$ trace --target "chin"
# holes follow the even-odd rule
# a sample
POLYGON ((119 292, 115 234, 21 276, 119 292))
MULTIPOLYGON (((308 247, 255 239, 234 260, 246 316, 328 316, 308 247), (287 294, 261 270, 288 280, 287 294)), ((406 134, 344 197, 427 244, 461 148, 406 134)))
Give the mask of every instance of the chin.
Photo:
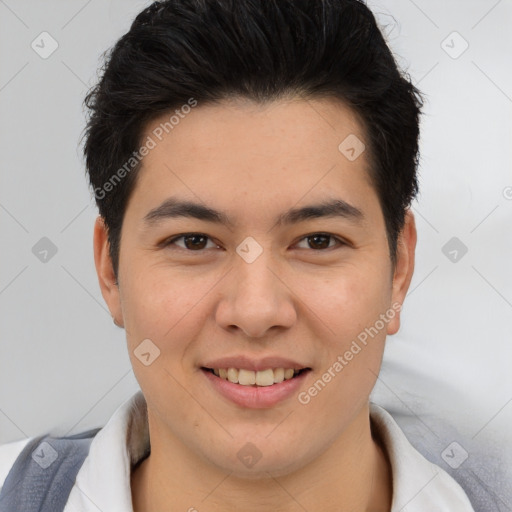
POLYGON ((260 441, 256 440, 253 442, 245 440, 241 442, 238 440, 230 442, 230 446, 220 447, 219 453, 213 453, 209 450, 205 455, 209 462, 225 473, 231 473, 232 477, 252 480, 267 479, 271 476, 276 477, 287 475, 295 472, 314 458, 314 454, 309 454, 298 453, 297 447, 305 443, 293 442, 288 438, 286 446, 282 442, 272 443, 264 439, 260 441))

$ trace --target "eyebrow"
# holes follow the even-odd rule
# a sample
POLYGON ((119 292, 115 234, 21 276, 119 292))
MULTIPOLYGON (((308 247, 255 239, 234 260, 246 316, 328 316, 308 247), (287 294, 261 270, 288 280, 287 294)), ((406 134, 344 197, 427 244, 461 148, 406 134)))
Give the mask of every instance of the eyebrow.
MULTIPOLYGON (((232 227, 236 226, 226 213, 199 203, 171 197, 147 213, 144 218, 144 223, 150 227, 154 226, 167 219, 180 217, 193 218, 232 227)), ((356 224, 360 223, 366 218, 361 210, 341 199, 332 199, 319 203, 297 208, 292 208, 281 214, 275 220, 275 224, 284 225, 290 225, 314 219, 333 217, 340 217, 356 224)))

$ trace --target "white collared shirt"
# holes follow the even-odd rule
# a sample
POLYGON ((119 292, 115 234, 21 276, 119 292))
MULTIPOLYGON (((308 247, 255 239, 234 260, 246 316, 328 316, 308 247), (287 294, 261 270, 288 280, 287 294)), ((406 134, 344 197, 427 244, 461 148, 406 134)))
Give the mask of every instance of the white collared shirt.
MULTIPOLYGON (((105 426, 97 433, 91 444, 89 453, 78 473, 64 512, 133 512, 130 483, 131 467, 149 454, 149 434, 145 399, 140 389, 116 410, 105 426)), ((370 413, 373 426, 383 443, 391 463, 393 484, 393 496, 391 512, 475 512, 460 485, 440 467, 430 462, 413 447, 391 415, 380 406, 370 402, 370 413)), ((30 439, 0 445, 0 490, 16 458, 30 439)))

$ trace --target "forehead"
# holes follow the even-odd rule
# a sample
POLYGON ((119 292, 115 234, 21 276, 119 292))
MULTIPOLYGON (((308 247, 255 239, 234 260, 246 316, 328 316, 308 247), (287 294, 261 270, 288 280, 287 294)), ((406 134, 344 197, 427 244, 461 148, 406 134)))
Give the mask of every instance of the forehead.
POLYGON ((219 204, 255 210, 270 209, 281 200, 297 204, 301 198, 315 200, 334 194, 352 204, 362 204, 376 198, 367 168, 368 163, 364 148, 365 132, 356 114, 344 104, 334 99, 305 100, 296 98, 268 103, 264 105, 241 99, 225 100, 217 104, 200 104, 183 112, 175 111, 161 115, 146 126, 142 140, 152 139, 155 145, 144 158, 134 193, 148 208, 174 195, 202 200, 210 205, 219 204))
POLYGON ((339 143, 349 135, 354 135, 363 140, 365 136, 362 122, 357 113, 342 102, 333 98, 315 99, 290 98, 261 104, 242 98, 232 98, 213 103, 198 104, 190 109, 187 104, 169 113, 163 114, 155 119, 146 126, 145 135, 153 136, 159 144, 181 144, 193 132, 195 137, 186 141, 187 148, 225 150, 229 150, 235 146, 246 153, 263 151, 267 155, 277 152, 286 152, 288 146, 294 153, 301 150, 295 146, 299 143, 306 143, 303 149, 307 151, 313 144, 320 150, 336 149, 339 143), (226 134, 230 135, 229 139, 225 139, 226 134))

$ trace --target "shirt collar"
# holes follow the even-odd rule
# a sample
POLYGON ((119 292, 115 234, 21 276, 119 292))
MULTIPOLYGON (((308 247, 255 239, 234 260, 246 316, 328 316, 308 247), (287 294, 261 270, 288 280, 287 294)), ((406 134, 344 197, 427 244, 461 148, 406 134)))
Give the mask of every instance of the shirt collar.
MULTIPOLYGON (((89 454, 79 472, 64 512, 95 512, 102 510, 113 512, 129 512, 133 511, 130 486, 132 467, 150 454, 149 430, 146 401, 140 389, 116 410, 106 425, 98 433, 91 444, 89 454)), ((370 414, 372 430, 382 442, 383 447, 389 459, 392 471, 393 491, 392 512, 408 510, 452 510, 448 508, 439 509, 440 499, 444 494, 449 506, 458 506, 457 510, 463 512, 474 512, 462 488, 443 470, 423 457, 410 443, 391 415, 386 410, 374 403, 370 403, 370 414)))
POLYGON ((409 441, 390 413, 375 403, 370 403, 370 415, 372 428, 381 440, 390 462, 393 482, 393 495, 391 512, 434 510, 441 512, 456 510, 460 512, 475 512, 461 486, 447 473, 443 469, 427 460, 409 441))
POLYGON ((75 484, 71 492, 64 512, 98 512, 98 510, 113 512, 133 512, 131 493, 131 468, 150 453, 150 444, 146 402, 143 393, 139 390, 116 410, 105 426, 97 433, 91 444, 88 456, 85 460, 77 476, 75 484))

